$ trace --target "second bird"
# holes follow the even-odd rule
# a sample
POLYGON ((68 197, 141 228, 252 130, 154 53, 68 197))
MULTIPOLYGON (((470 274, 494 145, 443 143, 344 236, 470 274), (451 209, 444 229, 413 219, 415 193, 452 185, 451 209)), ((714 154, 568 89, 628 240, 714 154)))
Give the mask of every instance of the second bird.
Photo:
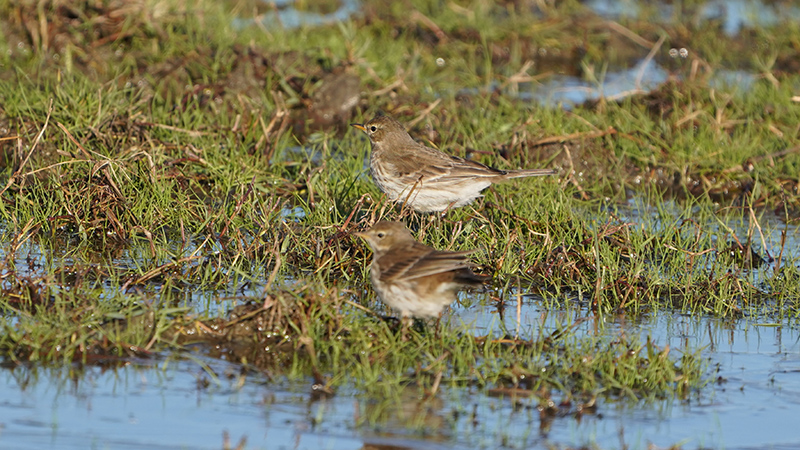
POLYGON ((398 311, 405 322, 412 317, 423 318, 435 317, 447 306, 456 300, 456 293, 463 287, 481 285, 491 277, 473 273, 468 256, 474 251, 440 251, 416 241, 403 223, 386 221, 380 221, 367 231, 354 234, 367 241, 374 253, 370 269, 370 276, 373 286, 379 297, 385 304, 398 311))
POLYGON ((363 124, 351 124, 356 128, 363 131, 371 140, 370 173, 375 183, 392 201, 405 203, 416 211, 425 213, 444 211, 450 208, 465 206, 481 196, 481 192, 492 184, 513 178, 549 175, 556 174, 553 169, 499 170, 474 161, 450 155, 416 142, 399 122, 388 116, 378 116, 363 124))

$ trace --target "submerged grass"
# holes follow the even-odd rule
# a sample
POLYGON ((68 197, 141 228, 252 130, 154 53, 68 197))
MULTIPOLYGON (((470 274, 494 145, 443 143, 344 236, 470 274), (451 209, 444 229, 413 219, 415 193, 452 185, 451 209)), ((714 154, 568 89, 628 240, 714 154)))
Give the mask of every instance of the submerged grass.
MULTIPOLYGON (((770 233, 792 234, 799 210, 797 74, 786 72, 787 49, 774 45, 775 60, 744 95, 709 85, 713 69, 699 56, 694 60, 704 71, 672 66, 677 78, 652 92, 578 106, 570 111, 539 108, 512 95, 537 79, 528 75, 528 59, 546 67, 542 49, 560 54, 560 64, 572 69, 603 64, 599 49, 608 44, 607 21, 595 17, 576 23, 587 28, 580 43, 573 32, 577 2, 542 3, 525 11, 515 3, 477 2, 469 7, 418 2, 413 13, 366 2, 359 17, 337 25, 290 30, 255 26, 236 28, 228 4, 171 1, 135 3, 53 1, 34 6, 0 1, 4 34, 0 43, 0 129, 2 260, 0 351, 11 362, 112 361, 203 342, 206 351, 276 375, 313 376, 322 394, 350 382, 369 395, 398 396, 411 385, 431 397, 443 386, 478 386, 508 396, 536 395, 548 415, 564 414, 551 398, 570 399, 568 412, 592 406, 597 395, 639 399, 685 397, 705 384, 701 357, 621 335, 612 339, 581 331, 579 319, 555 331, 514 338, 501 332, 478 337, 471 328, 447 322, 415 331, 404 341, 394 326, 365 311, 379 308, 367 280, 368 250, 350 234, 382 218, 406 220, 423 242, 444 249, 478 248, 477 269, 494 275, 496 293, 516 288, 540 294, 558 306, 573 298, 590 318, 667 310, 734 318, 746 315, 796 321, 799 295, 798 256, 783 239, 776 247, 770 233), (409 217, 386 203, 364 170, 368 142, 346 126, 351 117, 369 117, 381 109, 410 124, 412 135, 449 151, 503 168, 548 166, 562 169, 559 178, 509 183, 491 188, 477 204, 437 217, 409 217), (196 292, 209 299, 233 298, 236 307, 217 315, 212 301, 198 309, 196 292), (784 230, 771 230, 764 218, 772 210, 783 220, 784 230), (632 211, 626 202, 635 194, 647 204, 632 211)), ((627 23, 651 45, 665 34, 674 42, 691 38, 684 29, 627 23)), ((784 40, 798 32, 777 27, 767 31, 784 40)), ((698 40, 696 52, 712 51, 698 40)))

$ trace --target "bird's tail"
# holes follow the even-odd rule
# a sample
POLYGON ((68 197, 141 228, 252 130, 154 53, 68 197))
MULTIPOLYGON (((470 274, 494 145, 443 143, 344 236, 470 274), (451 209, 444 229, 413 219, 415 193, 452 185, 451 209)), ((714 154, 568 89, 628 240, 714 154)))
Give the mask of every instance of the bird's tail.
POLYGON ((523 169, 521 170, 510 170, 505 173, 505 178, 516 178, 527 177, 540 176, 553 175, 557 173, 557 170, 553 169, 523 169))
POLYGON ((475 287, 483 285, 490 281, 492 277, 491 275, 483 274, 477 274, 466 268, 459 271, 456 275, 456 280, 460 283, 466 285, 470 285, 475 287))

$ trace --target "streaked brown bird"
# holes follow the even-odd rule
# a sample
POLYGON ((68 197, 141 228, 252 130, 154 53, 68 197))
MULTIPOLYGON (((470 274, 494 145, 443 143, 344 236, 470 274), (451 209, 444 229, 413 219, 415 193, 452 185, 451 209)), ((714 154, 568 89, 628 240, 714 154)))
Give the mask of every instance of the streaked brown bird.
POLYGON ((388 116, 380 115, 363 124, 353 123, 352 126, 364 132, 371 140, 370 173, 375 183, 392 201, 405 203, 416 211, 424 213, 445 211, 450 208, 465 206, 481 196, 481 192, 492 184, 514 178, 549 175, 556 174, 553 169, 499 170, 468 159, 449 155, 416 142, 399 122, 388 116))
POLYGON ((374 253, 370 269, 370 276, 373 286, 381 301, 399 312, 404 322, 412 317, 421 318, 437 317, 444 308, 456 300, 456 294, 462 287, 482 285, 490 276, 474 274, 467 256, 475 251, 452 252, 448 251, 440 251, 416 241, 406 226, 402 222, 380 221, 367 231, 354 233, 367 241, 374 253))

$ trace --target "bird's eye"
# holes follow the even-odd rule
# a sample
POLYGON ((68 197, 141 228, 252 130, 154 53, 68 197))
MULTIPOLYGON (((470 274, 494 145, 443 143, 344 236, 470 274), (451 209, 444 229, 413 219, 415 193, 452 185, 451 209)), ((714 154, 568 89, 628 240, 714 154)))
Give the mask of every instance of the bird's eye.
POLYGON ((386 234, 383 232, 378 232, 377 235, 378 238, 384 238, 386 234))
POLYGON ((374 125, 370 126, 370 131, 372 132, 376 132, 378 129, 378 127, 374 125))

